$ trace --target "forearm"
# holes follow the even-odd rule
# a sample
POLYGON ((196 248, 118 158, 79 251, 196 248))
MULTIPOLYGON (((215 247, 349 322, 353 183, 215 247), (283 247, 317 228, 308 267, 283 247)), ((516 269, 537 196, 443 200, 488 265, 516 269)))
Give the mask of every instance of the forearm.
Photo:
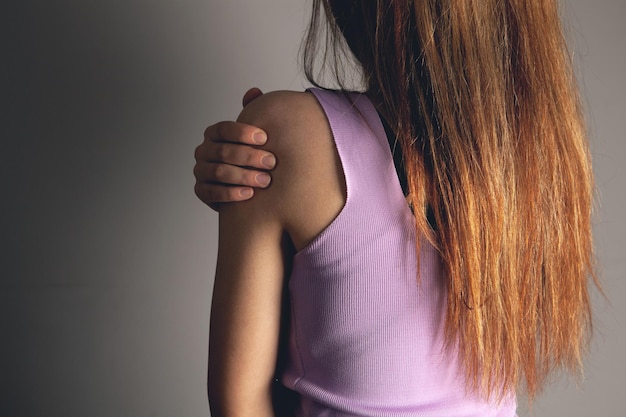
POLYGON ((225 206, 220 214, 220 231, 218 256, 211 309, 209 348, 208 388, 212 417, 245 417, 250 416, 273 417, 272 388, 275 373, 280 328, 281 304, 284 275, 284 256, 281 245, 283 233, 282 225, 274 219, 273 212, 262 205, 266 199, 265 194, 256 199, 235 205, 225 206))

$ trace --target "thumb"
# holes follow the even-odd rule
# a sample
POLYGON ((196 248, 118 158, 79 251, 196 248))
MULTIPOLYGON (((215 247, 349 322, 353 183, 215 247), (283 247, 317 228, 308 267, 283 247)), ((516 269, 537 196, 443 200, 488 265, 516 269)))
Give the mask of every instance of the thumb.
POLYGON ((250 102, 262 95, 263 95, 263 93, 259 88, 253 87, 248 90, 244 95, 242 101, 243 107, 247 106, 250 102))

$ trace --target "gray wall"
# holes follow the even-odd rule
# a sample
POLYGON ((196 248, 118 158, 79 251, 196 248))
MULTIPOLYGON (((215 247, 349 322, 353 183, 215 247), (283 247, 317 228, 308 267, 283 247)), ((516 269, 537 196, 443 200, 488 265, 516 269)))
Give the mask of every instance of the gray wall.
MULTIPOLYGON (((192 154, 207 124, 238 115, 240 95, 252 84, 265 89, 300 89, 305 85, 299 72, 296 55, 308 5, 290 0, 253 1, 201 0, 16 0, 3 3, 1 84, 3 102, 0 177, 3 187, 0 222, 0 416, 52 416, 79 417, 208 416, 205 386, 208 322, 216 245, 216 217, 193 196, 192 154)), ((622 405, 626 393, 626 325, 626 280, 625 233, 626 146, 622 137, 625 117, 626 1, 567 1, 589 117, 600 201, 595 220, 598 253, 609 304, 598 298, 596 334, 582 387, 558 380, 535 405, 534 416, 625 416, 622 405)), ((519 415, 529 415, 522 406, 519 415)))

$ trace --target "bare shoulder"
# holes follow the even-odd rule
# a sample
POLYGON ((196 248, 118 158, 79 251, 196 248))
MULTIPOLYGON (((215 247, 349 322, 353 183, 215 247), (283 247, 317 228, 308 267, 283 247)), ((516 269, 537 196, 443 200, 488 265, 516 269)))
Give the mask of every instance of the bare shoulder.
POLYGON ((290 109, 292 113, 296 113, 300 110, 310 109, 313 107, 319 107, 315 98, 312 93, 299 91, 279 90, 266 93, 249 103, 242 112, 240 117, 247 117, 251 115, 261 116, 260 115, 270 116, 273 112, 283 110, 290 109))
POLYGON ((312 130, 312 133, 326 133, 316 129, 324 126, 326 120, 323 111, 313 94, 306 92, 284 91, 274 91, 263 95, 248 104, 240 114, 238 121, 249 123, 265 129, 269 133, 273 133, 274 139, 267 146, 274 148, 290 147, 298 138, 298 133, 312 130), (281 135, 287 132, 290 134, 285 136, 281 135), (283 139, 288 140, 285 144, 283 139))
POLYGON ((264 129, 268 135, 268 141, 264 148, 274 153, 277 158, 277 167, 272 174, 274 186, 283 174, 293 178, 295 174, 302 173, 311 164, 307 162, 318 157, 319 147, 332 145, 332 136, 324 113, 316 98, 311 93, 305 92, 283 91, 268 92, 247 105, 240 114, 238 121, 254 125, 264 129))
POLYGON ((280 216, 297 249, 303 247, 331 222, 341 209, 345 201, 345 187, 342 169, 328 121, 322 108, 313 94, 308 92, 276 91, 264 95, 256 99, 244 108, 238 120, 264 129, 268 135, 268 141, 265 147, 276 155, 277 165, 272 174, 272 185, 266 190, 259 190, 254 199, 265 200, 265 205, 273 205, 272 211, 280 216))

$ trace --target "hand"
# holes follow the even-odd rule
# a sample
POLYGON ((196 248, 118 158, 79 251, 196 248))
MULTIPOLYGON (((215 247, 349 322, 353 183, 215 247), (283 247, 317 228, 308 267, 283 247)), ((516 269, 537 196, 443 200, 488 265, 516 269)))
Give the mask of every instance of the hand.
MULTIPOLYGON (((231 202, 247 200, 254 195, 254 187, 266 188, 272 179, 267 171, 274 168, 276 161, 274 155, 257 147, 266 143, 267 137, 265 132, 255 126, 229 121, 222 121, 210 126, 205 130, 203 143, 196 148, 195 155, 196 163, 193 170, 196 181, 194 190, 199 199, 215 210, 219 208, 219 202, 231 202)), ((245 93, 243 100, 244 107, 250 102, 263 94, 258 88, 252 88, 245 93)))

